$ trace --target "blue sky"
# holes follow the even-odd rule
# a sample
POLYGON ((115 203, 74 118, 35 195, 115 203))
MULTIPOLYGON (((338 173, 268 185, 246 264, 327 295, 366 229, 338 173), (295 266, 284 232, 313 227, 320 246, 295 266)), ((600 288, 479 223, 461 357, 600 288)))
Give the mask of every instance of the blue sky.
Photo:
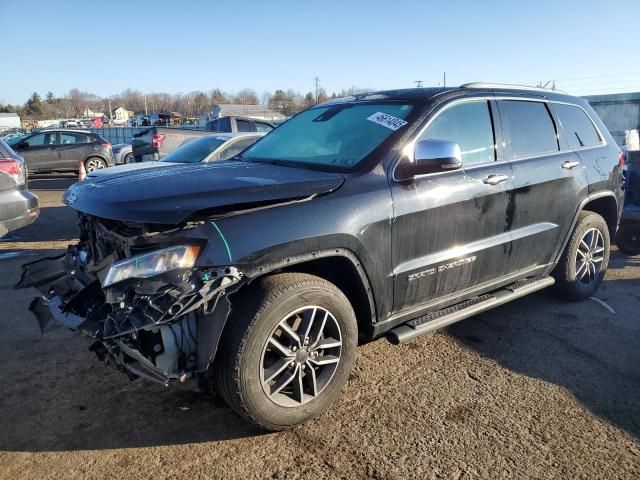
POLYGON ((557 86, 576 94, 640 91, 640 66, 637 31, 640 27, 640 1, 458 1, 440 2, 418 1, 248 1, 149 1, 1 0, 0 5, 3 69, 0 84, 0 103, 23 103, 31 92, 64 94, 73 87, 106 97, 128 88, 149 92, 183 93, 217 87, 233 92, 248 86, 259 93, 287 87, 303 92, 312 91, 315 75, 328 92, 354 85, 381 89, 413 86, 413 80, 422 80, 425 85, 437 85, 446 70, 449 85, 475 81, 534 83, 541 80, 557 80, 557 86))

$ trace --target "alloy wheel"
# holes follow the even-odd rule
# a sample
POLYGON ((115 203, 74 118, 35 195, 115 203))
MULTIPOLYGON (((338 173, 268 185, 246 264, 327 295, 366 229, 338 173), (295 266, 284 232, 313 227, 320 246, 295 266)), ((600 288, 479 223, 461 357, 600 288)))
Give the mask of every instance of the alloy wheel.
POLYGON ((264 392, 275 404, 286 407, 295 407, 306 403, 317 397, 329 384, 338 366, 342 349, 342 338, 340 328, 336 319, 328 310, 317 306, 306 306, 292 312, 281 320, 271 333, 264 345, 260 364, 260 378, 264 392))
POLYGON ((90 173, 98 169, 102 169, 106 167, 105 166, 104 164, 101 160, 97 159, 91 159, 87 161, 86 165, 86 169, 87 173, 90 173))
POLYGON ((604 239, 602 233, 596 228, 591 228, 585 232, 579 243, 576 253, 576 281, 581 285, 586 287, 591 285, 596 280, 601 271, 604 258, 604 239))

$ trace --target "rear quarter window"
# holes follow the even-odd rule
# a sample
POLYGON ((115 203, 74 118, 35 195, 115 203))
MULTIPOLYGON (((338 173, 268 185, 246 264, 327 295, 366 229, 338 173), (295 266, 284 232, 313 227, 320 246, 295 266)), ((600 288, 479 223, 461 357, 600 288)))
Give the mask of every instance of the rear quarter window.
POLYGON ((554 108, 566 135, 570 148, 573 149, 596 146, 602 144, 602 140, 589 116, 580 107, 564 104, 553 104, 554 108))
POLYGON ((498 102, 501 117, 505 130, 506 137, 511 149, 511 158, 521 158, 555 152, 559 150, 556 128, 549 111, 545 103, 533 101, 502 100, 498 102))

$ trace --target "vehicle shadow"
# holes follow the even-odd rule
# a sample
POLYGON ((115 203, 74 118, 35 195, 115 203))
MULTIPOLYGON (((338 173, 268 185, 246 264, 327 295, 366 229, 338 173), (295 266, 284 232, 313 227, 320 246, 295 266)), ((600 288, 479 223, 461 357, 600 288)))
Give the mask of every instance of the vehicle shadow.
POLYGON ((42 174, 30 174, 28 178, 28 188, 31 190, 39 190, 64 191, 73 183, 77 180, 77 173, 50 173, 42 174))
POLYGON ((640 317, 637 313, 640 306, 640 279, 628 280, 607 280, 595 295, 612 307, 617 313, 613 314, 592 300, 570 303, 556 299, 551 293, 544 291, 449 327, 448 333, 467 347, 517 373, 552 383, 569 391, 587 408, 601 418, 640 439, 640 348, 640 317))
MULTIPOLYGON (((0 384, 3 390, 0 407, 3 412, 3 425, 0 437, 0 451, 44 452, 49 451, 96 450, 120 448, 132 448, 221 441, 259 435, 263 432, 237 416, 218 398, 191 391, 168 388, 140 380, 131 381, 122 373, 100 363, 95 356, 87 351, 89 340, 64 330, 56 330, 36 341, 33 337, 16 342, 18 348, 10 349, 12 355, 23 360, 20 371, 16 370, 13 362, 6 371, 8 375, 0 384), (57 337, 57 341, 51 341, 50 337, 57 337)), ((0 359, 10 352, 0 352, 0 359)))

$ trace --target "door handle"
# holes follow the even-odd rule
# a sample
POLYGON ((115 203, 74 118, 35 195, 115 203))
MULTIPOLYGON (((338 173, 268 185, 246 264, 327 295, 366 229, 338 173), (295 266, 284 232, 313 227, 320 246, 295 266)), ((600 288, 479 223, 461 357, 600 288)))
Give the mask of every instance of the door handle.
POLYGON ((581 162, 577 161, 566 161, 560 166, 564 169, 565 169, 569 170, 579 166, 581 162))
POLYGON ((498 184, 508 180, 509 179, 508 175, 496 174, 492 174, 487 177, 483 179, 483 183, 490 185, 498 185, 498 184))

